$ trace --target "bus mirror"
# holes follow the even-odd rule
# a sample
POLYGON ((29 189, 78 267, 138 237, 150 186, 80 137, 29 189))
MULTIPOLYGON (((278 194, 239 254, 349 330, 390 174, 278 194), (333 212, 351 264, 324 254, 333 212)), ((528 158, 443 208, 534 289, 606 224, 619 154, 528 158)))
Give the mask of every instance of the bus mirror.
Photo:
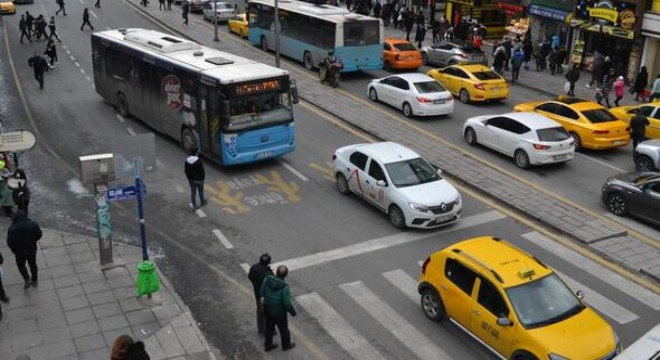
POLYGON ((290 82, 290 87, 292 99, 293 104, 298 104, 299 102, 299 98, 297 86, 296 81, 293 79, 291 79, 290 82))
POLYGON ((224 118, 228 118, 230 115, 230 104, 228 100, 221 100, 220 105, 221 116, 224 118))

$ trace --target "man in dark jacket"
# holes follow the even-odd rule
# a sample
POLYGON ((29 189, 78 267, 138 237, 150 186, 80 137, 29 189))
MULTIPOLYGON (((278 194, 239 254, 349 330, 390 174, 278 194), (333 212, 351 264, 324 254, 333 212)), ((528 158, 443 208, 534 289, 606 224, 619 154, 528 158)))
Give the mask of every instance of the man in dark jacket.
POLYGON ((276 324, 281 334, 282 348, 285 351, 295 347, 295 343, 291 342, 288 326, 287 313, 291 314, 291 316, 296 316, 297 313, 292 303, 292 295, 288 285, 284 280, 288 273, 288 268, 282 265, 277 268, 276 276, 270 275, 266 277, 261 286, 260 291, 263 301, 266 319, 265 330, 265 351, 269 351, 277 347, 272 340, 276 324))
POLYGON ((577 63, 573 63, 572 67, 571 68, 567 73, 565 77, 566 79, 569 83, 569 89, 567 93, 567 95, 571 96, 575 96, 574 90, 575 88, 575 83, 579 80, 580 76, 580 71, 577 63))
POLYGON ((38 82, 41 90, 43 89, 44 83, 44 72, 48 70, 48 65, 47 61, 36 52, 34 52, 34 56, 28 60, 28 65, 33 68, 34 76, 38 82))
POLYGON ((270 276, 275 275, 270 267, 271 259, 269 254, 265 253, 260 256, 259 261, 253 265, 249 270, 248 276, 253 286, 257 309, 256 312, 257 316, 258 334, 263 335, 265 326, 265 320, 263 307, 260 300, 260 288, 265 278, 270 275, 270 276))
POLYGON ((23 43, 23 38, 26 37, 31 44, 31 39, 30 35, 28 31, 27 22, 25 18, 25 15, 21 15, 21 19, 19 21, 19 29, 21 33, 20 38, 20 43, 23 43))
POLYGON ((646 126, 650 126, 650 122, 647 117, 637 112, 632 118, 630 122, 632 142, 633 149, 634 151, 639 143, 645 141, 645 134, 646 126))
POLYGON ((38 281, 38 270, 36 262, 37 248, 37 242, 42 238, 42 231, 37 223, 27 218, 24 212, 18 210, 13 218, 12 223, 7 232, 7 244, 15 256, 17 267, 25 282, 24 289, 28 288, 32 285, 36 286, 38 281), (27 272, 26 262, 29 264, 31 277, 27 272))
MULTIPOLYGON (((0 301, 6 303, 10 302, 9 301, 9 299, 6 295, 2 282, 2 278, 4 275, 2 271, 0 271, 0 301)), ((0 254, 0 265, 2 265, 4 261, 2 254, 1 252, 0 254)), ((1 309, 0 311, 0 320, 1 318, 1 309)))
POLYGON ((188 180, 191 191, 191 200, 193 211, 194 211, 198 208, 196 204, 196 193, 199 193, 200 202, 202 207, 208 203, 204 197, 204 188, 205 172, 202 160, 199 158, 198 149, 193 147, 190 151, 190 156, 186 159, 185 166, 185 174, 188 180))

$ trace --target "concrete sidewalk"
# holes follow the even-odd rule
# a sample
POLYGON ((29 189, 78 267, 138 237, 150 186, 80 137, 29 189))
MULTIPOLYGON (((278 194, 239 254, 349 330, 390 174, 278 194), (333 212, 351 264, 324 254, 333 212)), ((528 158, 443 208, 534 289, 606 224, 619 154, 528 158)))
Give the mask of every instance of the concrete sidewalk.
MULTIPOLYGON (((139 340, 144 341, 152 360, 177 359, 213 360, 222 358, 217 350, 211 350, 190 312, 175 292, 172 286, 161 276, 161 290, 150 298, 136 298, 135 282, 137 267, 142 255, 140 247, 114 243, 114 264, 103 269, 98 263, 98 240, 95 238, 43 229, 44 235, 40 242, 37 258, 39 269, 39 286, 23 290, 23 281, 16 267, 13 255, 2 240, 0 250, 5 258, 3 283, 10 300, 10 304, 2 304, 3 319, 0 323, 0 359, 13 360, 20 352, 30 355, 32 360, 61 359, 78 360, 101 360, 110 358, 110 348, 114 339, 123 334, 128 334, 139 340)), ((3 235, 9 224, 8 219, 4 218, 0 222, 3 235)))

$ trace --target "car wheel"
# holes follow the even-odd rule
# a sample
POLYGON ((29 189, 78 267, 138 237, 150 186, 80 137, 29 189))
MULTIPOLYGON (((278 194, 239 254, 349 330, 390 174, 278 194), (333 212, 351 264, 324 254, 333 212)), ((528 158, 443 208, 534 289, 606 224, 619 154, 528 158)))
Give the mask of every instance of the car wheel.
POLYGON ((342 173, 338 173, 336 176, 336 186, 338 191, 342 194, 346 195, 350 194, 350 190, 348 182, 344 175, 342 173))
POLYGON ((117 98, 117 107, 118 111, 121 116, 125 117, 129 116, 129 109, 127 101, 123 93, 118 93, 117 98))
POLYGON ((303 59, 304 65, 306 69, 311 70, 313 69, 313 59, 311 53, 308 51, 307 50, 304 54, 303 59))
POLYGON ((609 194, 607 198, 607 207, 609 211, 615 215, 620 216, 625 216, 627 213, 627 206, 625 198, 623 194, 616 191, 609 194))
POLYGON ((575 150, 577 151, 582 150, 582 145, 580 136, 576 133, 574 132, 569 133, 574 140, 575 144, 575 150))
POLYGON ((470 102, 470 97, 469 92, 465 89, 461 89, 459 93, 459 100, 460 98, 461 102, 466 103, 466 104, 470 102))
POLYGON ((187 153, 192 149, 197 147, 198 145, 197 139, 191 128, 185 127, 181 132, 181 145, 184 150, 187 153))
POLYGON ((514 157, 516 165, 522 169, 526 169, 530 167, 530 162, 528 154, 523 150, 518 150, 514 153, 514 157))
POLYGON ((406 227, 405 216, 402 210, 396 205, 391 205, 388 213, 390 222, 395 228, 400 229, 405 229, 406 227))
POLYGON ((374 88, 371 88, 369 91, 369 99, 374 102, 376 102, 378 101, 378 97, 377 92, 374 88))
POLYGON ((413 111, 409 103, 405 102, 404 101, 402 108, 403 113, 405 117, 409 118, 413 116, 413 111))
POLYGON ((426 317, 433 321, 438 322, 444 319, 446 316, 444 305, 439 295, 435 289, 427 288, 422 291, 421 296, 421 306, 423 310, 426 317))
POLYGON ((426 52, 423 52, 422 55, 422 60, 424 65, 428 65, 429 64, 429 60, 428 55, 426 52))
POLYGON ((385 61, 383 65, 384 70, 388 71, 392 71, 392 68, 390 63, 388 62, 390 61, 385 61))
POLYGON ((469 145, 474 145, 477 143, 477 139, 475 131, 471 128, 467 128, 465 132, 464 137, 466 141, 469 145))
POLYGON ((539 359, 535 356, 526 352, 522 352, 515 354, 512 358, 515 360, 537 360, 539 359))
POLYGON ((635 159, 635 164, 637 173, 638 172, 642 172, 655 171, 656 169, 655 164, 654 164, 652 159, 649 157, 645 155, 641 155, 635 159))
POLYGON ((267 52, 269 50, 268 43, 268 42, 265 36, 262 36, 260 42, 261 48, 262 50, 267 52))

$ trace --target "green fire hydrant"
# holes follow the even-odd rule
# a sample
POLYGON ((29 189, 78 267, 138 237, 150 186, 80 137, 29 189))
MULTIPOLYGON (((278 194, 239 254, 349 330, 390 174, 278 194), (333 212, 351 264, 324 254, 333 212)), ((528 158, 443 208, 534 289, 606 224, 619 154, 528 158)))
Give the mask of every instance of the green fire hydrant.
POLYGON ((151 261, 142 261, 138 266, 138 275, 136 280, 137 296, 140 297, 144 295, 148 295, 149 297, 154 293, 158 291, 160 287, 160 283, 155 268, 155 264, 151 261))

